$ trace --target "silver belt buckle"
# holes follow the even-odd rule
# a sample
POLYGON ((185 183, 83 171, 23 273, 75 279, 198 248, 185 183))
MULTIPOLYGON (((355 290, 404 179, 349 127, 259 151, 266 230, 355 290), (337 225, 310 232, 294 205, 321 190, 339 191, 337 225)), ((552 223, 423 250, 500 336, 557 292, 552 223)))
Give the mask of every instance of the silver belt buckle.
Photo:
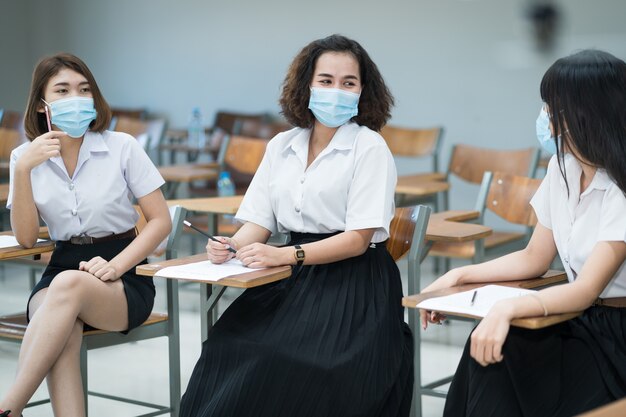
POLYGON ((83 245, 88 244, 92 244, 93 242, 92 237, 84 235, 79 235, 81 236, 75 236, 71 238, 71 242, 74 244, 83 245))

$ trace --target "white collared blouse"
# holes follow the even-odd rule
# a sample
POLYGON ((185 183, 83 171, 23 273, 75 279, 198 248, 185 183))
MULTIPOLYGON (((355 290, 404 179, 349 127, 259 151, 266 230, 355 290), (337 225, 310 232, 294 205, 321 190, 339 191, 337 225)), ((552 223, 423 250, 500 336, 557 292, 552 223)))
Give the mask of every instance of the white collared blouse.
MULTIPOLYGON (((156 168, 136 139, 126 133, 107 131, 100 133, 87 131, 80 149, 76 168, 71 179, 61 157, 53 157, 34 168, 31 172, 31 180, 34 199, 39 214, 48 227, 52 240, 67 240, 73 236, 86 235, 94 237, 100 237, 115 233, 121 233, 133 228, 138 219, 138 215, 132 205, 132 197, 140 198, 159 188, 165 182, 156 168)), ((11 184, 6 208, 11 208, 14 191, 12 183, 16 162, 30 144, 26 143, 13 150, 10 161, 11 184)))
POLYGON ((279 134, 269 142, 263 159, 248 189, 236 216, 237 220, 252 222, 267 229, 272 233, 281 232, 325 233, 372 228, 376 229, 371 241, 377 243, 389 238, 389 226, 394 214, 394 197, 397 175, 394 160, 383 138, 369 128, 349 122, 339 128, 329 144, 307 168, 308 148, 311 129, 296 128, 279 134))
MULTIPOLYGON (((546 176, 531 202, 540 224, 552 230, 557 249, 570 282, 575 280, 597 242, 604 241, 626 241, 626 198, 618 186, 614 183, 603 169, 598 169, 589 185, 581 195, 580 190, 581 164, 571 154, 565 154, 564 165, 569 191, 568 197, 566 185, 559 168, 556 156, 551 157, 546 176)), ((626 262, 619 269, 599 297, 606 298, 626 296, 626 262)))

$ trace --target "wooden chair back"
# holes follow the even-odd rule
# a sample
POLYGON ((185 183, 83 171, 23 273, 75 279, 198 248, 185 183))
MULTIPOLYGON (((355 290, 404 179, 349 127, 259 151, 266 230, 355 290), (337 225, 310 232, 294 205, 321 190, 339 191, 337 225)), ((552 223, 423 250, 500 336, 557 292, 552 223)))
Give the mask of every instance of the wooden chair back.
POLYGON ((143 108, 111 108, 113 118, 124 117, 134 119, 142 120, 146 119, 147 115, 147 110, 143 108))
POLYGON ((415 223, 415 217, 414 213, 417 207, 403 207, 401 208, 396 208, 394 217, 390 225, 390 236, 387 242, 387 249, 391 256, 396 261, 405 255, 410 249, 412 242, 416 224, 415 223))
POLYGON ((8 161, 11 155, 11 151, 19 146, 22 142, 22 136, 18 130, 0 127, 0 161, 8 161))
POLYGON ((235 128, 238 120, 244 121, 247 120, 251 120, 259 122, 264 122, 267 117, 265 114, 250 114, 234 112, 224 111, 218 111, 215 117, 214 128, 218 128, 229 134, 236 133, 235 128))
POLYGON ((269 139, 258 138, 235 135, 231 135, 228 141, 223 161, 223 169, 229 171, 249 176, 253 176, 261 163, 269 139))
POLYGON ((471 183, 480 184, 486 171, 499 172, 522 176, 534 177, 539 158, 539 152, 538 148, 531 148, 515 150, 500 150, 481 148, 463 144, 459 144, 454 146, 451 157, 448 172, 453 174, 471 183))
POLYGON ((535 213, 530 204, 530 201, 536 192, 541 183, 542 179, 531 178, 496 172, 492 177, 486 202, 486 207, 500 217, 512 223, 527 226, 532 226, 536 225, 537 219, 535 213))
POLYGON ((3 110, 0 119, 0 127, 4 128, 13 129, 22 132, 24 128, 23 122, 24 116, 22 112, 13 111, 9 110, 3 110))
POLYGON ((285 122, 270 122, 254 119, 242 119, 237 121, 238 125, 235 129, 235 134, 252 137, 271 139, 279 133, 292 129, 294 127, 285 122))
POLYGON ((423 128, 408 128, 386 125, 381 130, 381 134, 385 140, 391 152, 394 156, 409 157, 424 157, 428 156, 432 157, 432 170, 435 172, 439 170, 438 157, 444 130, 443 127, 423 128))
POLYGON ((113 130, 129 134, 137 139, 141 144, 143 148, 147 150, 150 146, 151 137, 150 136, 150 127, 148 122, 140 119, 123 116, 118 116, 113 130))

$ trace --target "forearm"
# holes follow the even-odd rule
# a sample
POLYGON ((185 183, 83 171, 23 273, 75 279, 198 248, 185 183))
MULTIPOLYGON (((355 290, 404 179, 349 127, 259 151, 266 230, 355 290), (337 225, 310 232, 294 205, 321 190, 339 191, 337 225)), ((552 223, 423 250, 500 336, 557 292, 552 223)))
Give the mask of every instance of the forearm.
POLYGON ((18 242, 25 247, 32 247, 37 241, 39 229, 39 218, 36 206, 34 201, 30 176, 30 170, 21 168, 18 164, 14 172, 14 177, 12 178, 13 196, 10 215, 11 227, 14 234, 18 242))
POLYGON ((538 262, 537 258, 528 247, 524 249, 480 264, 469 265, 459 268, 460 276, 458 284, 475 283, 501 281, 511 281, 537 277, 546 272, 549 267, 542 262, 538 262))
POLYGON ((110 262, 120 274, 124 273, 132 268, 152 253, 159 244, 167 237, 171 230, 171 223, 168 218, 156 218, 149 220, 138 236, 134 239, 132 243, 116 256, 110 262))

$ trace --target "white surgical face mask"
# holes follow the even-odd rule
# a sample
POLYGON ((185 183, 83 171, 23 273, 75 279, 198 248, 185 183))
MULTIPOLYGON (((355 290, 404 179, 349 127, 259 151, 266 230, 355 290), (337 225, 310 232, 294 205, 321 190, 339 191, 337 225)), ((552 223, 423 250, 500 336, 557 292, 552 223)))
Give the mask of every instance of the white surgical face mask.
POLYGON ((350 119, 358 114, 358 105, 360 94, 355 93, 333 88, 329 88, 311 87, 310 99, 308 108, 311 110, 318 121, 328 127, 335 128, 347 123, 350 119))
MULTIPOLYGON (((542 148, 552 155, 557 153, 557 140, 554 138, 550 129, 550 121, 549 116, 545 109, 545 106, 542 106, 540 113, 536 121, 536 132, 537 138, 542 148)), ((558 141, 560 142, 560 135, 558 141)))
POLYGON ((50 119, 51 123, 70 136, 74 138, 79 138, 84 135, 92 121, 96 119, 97 113, 94 106, 93 98, 73 96, 48 103, 42 99, 48 106, 51 112, 50 119))

